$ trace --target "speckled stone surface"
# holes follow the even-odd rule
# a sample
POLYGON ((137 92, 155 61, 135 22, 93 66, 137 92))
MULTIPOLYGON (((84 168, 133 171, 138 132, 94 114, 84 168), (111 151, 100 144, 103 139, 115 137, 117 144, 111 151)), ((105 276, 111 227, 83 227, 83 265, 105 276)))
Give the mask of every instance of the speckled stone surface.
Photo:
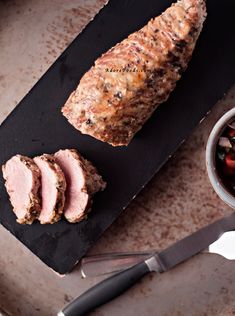
MULTIPOLYGON (((235 105, 235 87, 233 87, 223 100, 217 103, 209 115, 177 152, 108 230, 90 251, 91 254, 113 251, 160 249, 225 215, 233 212, 216 195, 208 181, 205 165, 205 147, 208 136, 215 122, 222 114, 235 105)), ((0 2, 0 119, 2 121, 84 26, 104 4, 106 0, 72 0, 68 1, 56 0, 47 1, 7 0, 0 2)), ((215 255, 202 254, 162 275, 148 275, 133 288, 119 298, 97 310, 91 315, 102 316, 134 315, 153 316, 226 316, 235 315, 235 264, 215 255)), ((99 281, 102 278, 82 279, 78 267, 70 274, 62 278, 49 269, 27 249, 4 229, 0 226, 0 308, 5 309, 9 315, 20 316, 54 316, 69 301, 99 281)))

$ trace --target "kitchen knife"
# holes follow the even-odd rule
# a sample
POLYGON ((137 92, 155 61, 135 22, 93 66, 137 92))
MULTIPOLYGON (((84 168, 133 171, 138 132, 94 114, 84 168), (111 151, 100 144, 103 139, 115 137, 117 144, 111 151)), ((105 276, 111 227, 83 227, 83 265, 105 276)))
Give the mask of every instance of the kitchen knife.
MULTIPOLYGON (((130 268, 116 274, 106 279, 90 289, 73 301, 61 311, 58 314, 58 316, 77 316, 86 315, 86 313, 99 306, 111 300, 120 295, 138 281, 142 277, 148 273, 153 271, 160 273, 167 271, 205 249, 212 244, 226 231, 231 231, 235 229, 235 214, 233 214, 217 221, 201 229, 189 236, 177 242, 159 253, 155 253, 147 259, 137 264, 130 268)), ((211 247, 212 253, 214 248, 216 247, 211 247)))

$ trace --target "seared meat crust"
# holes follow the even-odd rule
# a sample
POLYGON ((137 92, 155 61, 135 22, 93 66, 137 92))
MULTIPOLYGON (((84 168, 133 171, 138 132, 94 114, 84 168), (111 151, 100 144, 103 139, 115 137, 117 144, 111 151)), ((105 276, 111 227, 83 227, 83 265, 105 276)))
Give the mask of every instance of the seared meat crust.
MULTIPOLYGON (((48 223, 52 224, 60 220, 63 210, 65 201, 65 197, 66 183, 64 175, 61 169, 58 164, 57 164, 53 155, 48 154, 44 154, 42 155, 34 158, 35 162, 38 163, 38 159, 42 160, 47 165, 48 171, 50 170, 53 174, 55 179, 55 183, 54 184, 56 192, 55 202, 51 209, 46 210, 47 214, 43 214, 41 213, 38 218, 41 224, 48 224, 48 223)), ((49 198, 50 200, 50 196, 47 198, 47 196, 42 196, 42 201, 49 198)), ((42 203, 42 208, 43 208, 43 204, 42 203)), ((43 172, 42 175, 43 177, 43 172)))
POLYGON ((97 169, 93 165, 90 161, 84 159, 76 149, 64 149, 66 150, 61 150, 55 153, 55 158, 57 162, 61 168, 64 172, 67 183, 66 200, 64 208, 64 215, 67 220, 72 223, 78 222, 85 218, 87 214, 91 209, 94 194, 99 191, 104 190, 106 184, 98 173, 97 169), (69 164, 74 167, 69 167, 69 164), (77 183, 75 188, 74 183, 77 183), (73 175, 70 174, 72 170, 73 175))
MULTIPOLYGON (((17 222, 21 224, 31 224, 37 218, 40 213, 41 207, 41 201, 39 192, 40 184, 40 180, 41 174, 39 169, 32 159, 22 155, 16 155, 7 161, 5 165, 2 166, 3 176, 6 181, 5 186, 10 198, 10 200, 13 206, 13 210, 17 217, 17 222), (16 180, 17 174, 19 170, 18 168, 23 169, 25 166, 28 170, 27 173, 28 173, 32 183, 31 188, 29 192, 27 192, 28 196, 28 203, 24 205, 23 209, 19 209, 19 205, 16 205, 16 200, 15 195, 18 194, 14 191, 17 191, 16 185, 21 185, 21 183, 13 185, 15 180, 16 180), (18 165, 12 168, 12 164, 18 165)), ((21 181, 26 181, 22 176, 21 181)))
POLYGON ((115 146, 128 145, 133 137, 160 104, 167 100, 171 92, 175 87, 183 72, 186 68, 191 57, 198 37, 201 31, 206 15, 205 0, 180 0, 155 19, 150 20, 148 24, 111 49, 96 60, 95 64, 82 78, 77 88, 70 96, 62 110, 63 114, 73 126, 84 134, 88 134, 102 141, 107 142, 115 146))

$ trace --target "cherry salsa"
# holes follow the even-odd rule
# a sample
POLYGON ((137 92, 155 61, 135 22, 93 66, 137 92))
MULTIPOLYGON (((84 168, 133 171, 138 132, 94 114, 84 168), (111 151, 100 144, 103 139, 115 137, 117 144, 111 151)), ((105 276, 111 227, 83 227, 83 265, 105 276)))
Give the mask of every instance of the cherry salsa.
POLYGON ((222 181, 228 190, 233 194, 235 194, 235 121, 229 124, 228 124, 218 141, 216 153, 216 164, 218 173, 222 181))

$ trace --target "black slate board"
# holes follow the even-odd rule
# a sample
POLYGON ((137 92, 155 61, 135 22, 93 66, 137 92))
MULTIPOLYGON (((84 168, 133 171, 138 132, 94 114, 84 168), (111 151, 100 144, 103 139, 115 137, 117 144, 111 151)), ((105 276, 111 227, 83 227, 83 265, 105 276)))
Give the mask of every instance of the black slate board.
POLYGON ((107 190, 96 196, 92 211, 87 220, 77 224, 69 224, 63 220, 55 225, 42 225, 35 223, 31 226, 17 224, 5 191, 2 178, 0 178, 0 222, 35 254, 49 266, 61 274, 68 272, 84 254, 157 171, 206 114, 212 106, 235 81, 235 20, 235 0, 207 0, 208 17, 189 68, 168 101, 159 108, 127 148, 115 148, 79 133, 69 124, 60 113, 60 109, 71 92, 75 88, 84 72, 88 70, 98 56, 130 33, 140 28, 151 18, 161 13, 173 1, 163 0, 111 0, 64 52, 0 127, 0 165, 16 153, 32 156, 47 152, 52 153, 61 148, 78 148, 84 156, 94 162, 108 183, 107 190))

